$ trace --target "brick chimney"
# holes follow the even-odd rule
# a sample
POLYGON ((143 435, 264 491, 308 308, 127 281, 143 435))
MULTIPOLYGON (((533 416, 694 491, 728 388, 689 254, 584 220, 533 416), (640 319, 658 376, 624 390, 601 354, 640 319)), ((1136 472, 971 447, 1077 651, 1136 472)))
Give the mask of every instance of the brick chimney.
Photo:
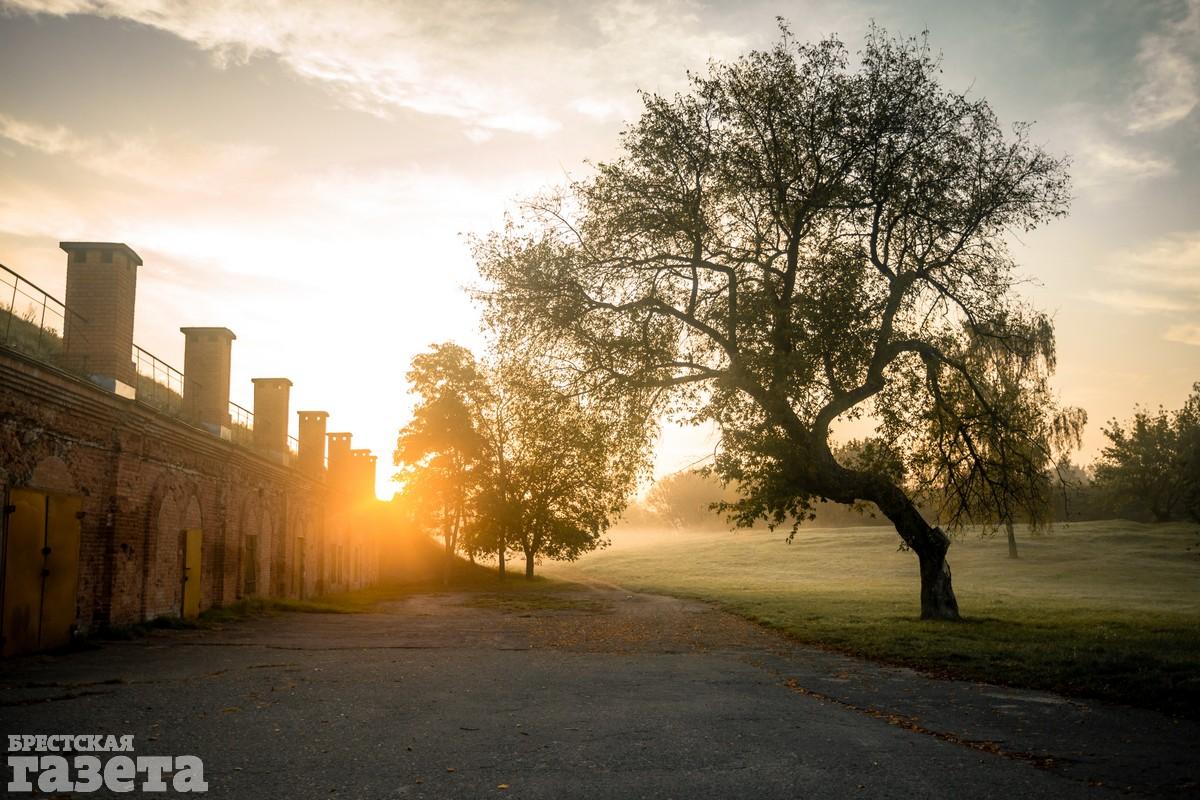
POLYGON ((350 476, 348 480, 348 489, 355 499, 363 499, 374 494, 375 458, 369 449, 354 449, 350 451, 351 463, 350 476))
POLYGON ((353 470, 351 451, 351 444, 352 434, 347 432, 335 432, 327 434, 328 444, 328 458, 327 468, 328 482, 333 491, 341 491, 349 484, 349 477, 353 470))
POLYGON ((323 477, 325 470, 325 443, 328 412, 322 411, 298 411, 299 420, 298 431, 298 468, 312 477, 323 477))
POLYGON ((207 427, 214 428, 216 433, 230 425, 229 405, 230 393, 231 345, 236 336, 230 329, 222 327, 182 327, 181 331, 185 336, 184 377, 184 408, 187 416, 207 427))
POLYGON ((293 382, 285 378, 256 378, 252 380, 254 387, 254 429, 254 445, 259 449, 284 456, 288 451, 288 429, 290 388, 293 382))
POLYGON ((91 376, 94 381, 124 396, 133 397, 136 384, 136 374, 132 359, 137 267, 143 263, 137 253, 123 243, 101 242, 60 242, 60 248, 68 254, 65 304, 71 311, 65 321, 64 361, 67 368, 91 376))
POLYGON ((364 468, 363 481, 363 491, 365 499, 375 499, 375 492, 377 456, 373 455, 369 455, 367 459, 367 463, 364 468))

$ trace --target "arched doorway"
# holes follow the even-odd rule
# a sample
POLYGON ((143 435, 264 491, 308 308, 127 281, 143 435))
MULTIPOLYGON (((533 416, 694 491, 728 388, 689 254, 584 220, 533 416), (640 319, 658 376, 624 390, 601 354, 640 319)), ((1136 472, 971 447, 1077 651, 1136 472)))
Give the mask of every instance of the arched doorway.
POLYGON ((199 615, 202 602, 203 572, 203 529, 199 500, 192 494, 182 515, 183 526, 179 533, 178 544, 178 572, 180 580, 179 601, 179 615, 184 618, 193 618, 199 615))

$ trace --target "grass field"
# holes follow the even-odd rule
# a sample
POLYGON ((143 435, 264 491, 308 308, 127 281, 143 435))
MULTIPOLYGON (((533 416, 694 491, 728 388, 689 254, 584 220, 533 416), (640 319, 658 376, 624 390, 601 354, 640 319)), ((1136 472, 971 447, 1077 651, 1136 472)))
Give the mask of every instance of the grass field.
POLYGON ((789 545, 784 534, 764 532, 668 532, 616 531, 613 548, 588 555, 571 567, 548 565, 547 574, 568 578, 583 575, 633 589, 709 600, 806 642, 949 676, 1105 698, 1196 717, 1200 704, 1200 532, 1194 524, 1145 525, 1122 521, 1059 524, 1051 533, 1034 536, 1018 528, 1021 559, 1009 560, 1003 536, 983 539, 968 532, 951 547, 949 557, 964 623, 924 623, 919 620, 917 562, 913 553, 897 551, 897 537, 886 528, 803 529, 789 545))

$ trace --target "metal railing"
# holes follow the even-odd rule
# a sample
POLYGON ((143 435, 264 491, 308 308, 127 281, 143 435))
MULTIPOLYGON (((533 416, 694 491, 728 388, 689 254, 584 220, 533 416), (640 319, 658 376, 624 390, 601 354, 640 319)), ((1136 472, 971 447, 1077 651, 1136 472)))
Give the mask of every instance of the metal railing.
MULTIPOLYGON (((4 265, 0 263, 0 345, 45 362, 87 376, 87 365, 79 351, 67 359, 67 336, 87 345, 82 330, 88 321, 64 303, 4 265)), ((136 379, 136 401, 172 416, 185 417, 189 414, 184 401, 185 377, 183 372, 135 344, 130 351, 136 379)), ((228 407, 232 443, 249 448, 254 448, 254 413, 231 400, 228 407)), ((287 435, 288 462, 295 464, 299 453, 299 441, 295 436, 287 435)), ((189 379, 186 386, 189 394, 200 387, 189 379)), ((76 350, 87 352, 86 346, 76 350)))
POLYGON ((231 438, 234 443, 248 447, 253 447, 253 436, 254 416, 252 412, 230 400, 229 407, 231 438))
POLYGON ((182 416, 184 412, 184 373, 135 344, 131 350, 136 374, 136 401, 173 416, 182 416))
MULTIPOLYGON (((82 324, 87 321, 59 300, 12 270, 0 264, 0 344, 29 356, 60 366, 64 366, 68 317, 82 324)), ((75 329, 70 335, 79 337, 83 335, 75 329)), ((79 364, 79 370, 87 365, 79 364)))

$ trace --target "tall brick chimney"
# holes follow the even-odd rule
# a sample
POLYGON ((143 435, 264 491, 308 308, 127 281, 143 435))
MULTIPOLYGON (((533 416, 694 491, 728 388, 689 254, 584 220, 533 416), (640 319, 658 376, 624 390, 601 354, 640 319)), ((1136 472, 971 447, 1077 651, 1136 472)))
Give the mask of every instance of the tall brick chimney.
POLYGON ((364 469, 363 482, 364 480, 363 490, 364 498, 369 499, 375 499, 375 493, 377 456, 373 455, 369 455, 367 459, 367 463, 364 469))
POLYGON ((328 444, 328 483, 335 492, 344 490, 348 486, 349 477, 353 469, 351 453, 351 446, 352 434, 347 432, 333 432, 327 434, 328 444))
POLYGON ((350 453, 352 466, 350 472, 348 491, 357 501, 374 494, 375 458, 369 449, 352 449, 350 453))
POLYGON ((123 243, 101 242, 60 242, 60 248, 68 254, 65 304, 73 313, 67 313, 64 332, 65 346, 64 358, 67 368, 87 374, 95 381, 124 396, 133 397, 136 374, 132 359, 137 267, 143 263, 137 253, 123 243))
POLYGON ((321 477, 325 470, 325 443, 328 412, 322 411, 298 411, 299 420, 298 431, 298 468, 313 477, 321 477))
POLYGON ((259 449, 284 456, 288 450, 288 429, 290 388, 293 382, 285 378, 252 378, 254 386, 254 444, 259 449))
POLYGON ((215 432, 220 433, 220 429, 230 425, 229 405, 230 393, 231 345, 236 336, 230 329, 222 327, 182 327, 181 331, 185 336, 184 375, 184 412, 192 419, 206 426, 215 428, 215 432))

